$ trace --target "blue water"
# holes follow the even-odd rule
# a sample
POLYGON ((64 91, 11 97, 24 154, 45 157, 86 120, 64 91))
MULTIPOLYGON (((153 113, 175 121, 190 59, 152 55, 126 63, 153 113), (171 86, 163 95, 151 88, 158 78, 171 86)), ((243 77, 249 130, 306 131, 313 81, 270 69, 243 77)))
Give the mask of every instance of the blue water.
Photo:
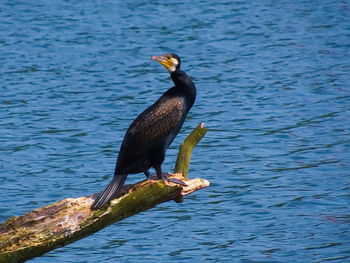
MULTIPOLYGON (((182 57, 184 70, 193 77, 198 89, 197 100, 180 133, 168 151, 163 170, 172 171, 179 144, 200 121, 210 130, 193 152, 189 177, 202 177, 212 182, 210 187, 188 196, 182 204, 169 202, 115 224, 91 236, 32 260, 36 263, 59 262, 350 262, 350 3, 346 1, 185 1, 62 1, 0 1, 0 221, 68 197, 84 196, 101 191, 110 180, 124 133, 133 119, 172 85, 167 72, 149 57, 167 52, 175 52, 182 57)), ((145 178, 141 174, 128 176, 128 184, 145 178)))

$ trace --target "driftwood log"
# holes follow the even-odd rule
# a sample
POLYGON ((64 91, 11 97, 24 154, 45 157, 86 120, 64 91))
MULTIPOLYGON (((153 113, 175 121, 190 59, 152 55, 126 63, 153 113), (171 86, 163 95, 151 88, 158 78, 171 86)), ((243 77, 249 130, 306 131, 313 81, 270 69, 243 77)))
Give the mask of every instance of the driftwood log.
POLYGON ((9 263, 22 262, 41 255, 56 248, 66 245, 98 231, 115 222, 149 209, 161 203, 171 200, 178 202, 182 202, 184 196, 203 188, 209 186, 209 182, 199 178, 190 180, 187 178, 189 165, 192 149, 205 134, 207 130, 201 122, 192 132, 182 144, 178 156, 175 169, 175 174, 170 175, 186 182, 187 186, 183 186, 162 180, 148 180, 137 183, 133 185, 124 186, 121 195, 113 200, 107 206, 93 212, 90 208, 97 194, 85 197, 73 198, 68 198, 45 207, 36 209, 24 215, 10 218, 0 225, 0 263, 9 263))

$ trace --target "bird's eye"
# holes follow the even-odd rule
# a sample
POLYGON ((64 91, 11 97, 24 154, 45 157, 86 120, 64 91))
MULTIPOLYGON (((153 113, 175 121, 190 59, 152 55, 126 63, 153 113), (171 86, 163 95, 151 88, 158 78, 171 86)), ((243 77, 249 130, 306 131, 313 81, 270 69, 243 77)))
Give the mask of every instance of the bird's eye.
POLYGON ((171 59, 171 57, 172 56, 168 55, 167 54, 166 59, 170 60, 168 59, 171 59))

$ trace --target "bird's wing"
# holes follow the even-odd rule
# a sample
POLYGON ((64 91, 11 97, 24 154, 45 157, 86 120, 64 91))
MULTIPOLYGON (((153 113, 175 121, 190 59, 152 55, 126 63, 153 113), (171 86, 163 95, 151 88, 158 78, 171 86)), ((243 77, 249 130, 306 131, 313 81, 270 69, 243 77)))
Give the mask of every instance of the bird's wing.
POLYGON ((120 163, 124 160, 132 160, 146 153, 155 145, 163 141, 173 131, 181 124, 185 109, 183 101, 178 97, 160 101, 147 109, 136 118, 129 128, 126 134, 119 153, 118 159, 118 163, 120 163), (162 105, 160 107, 156 105, 162 105))

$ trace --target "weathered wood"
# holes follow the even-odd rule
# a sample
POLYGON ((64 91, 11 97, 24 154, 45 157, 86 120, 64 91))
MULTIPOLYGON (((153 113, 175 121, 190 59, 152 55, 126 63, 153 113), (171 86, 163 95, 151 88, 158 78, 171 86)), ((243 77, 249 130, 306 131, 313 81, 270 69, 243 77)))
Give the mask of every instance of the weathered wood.
POLYGON ((180 146, 174 171, 174 173, 178 173, 183 174, 184 178, 188 178, 188 170, 191 157, 193 148, 196 146, 199 141, 203 138, 207 131, 207 128, 204 127, 204 123, 202 121, 187 137, 184 141, 180 146))
MULTIPOLYGON (((115 222, 149 209, 161 203, 171 200, 178 202, 182 201, 184 196, 203 188, 209 186, 209 182, 202 179, 194 179, 190 180, 186 179, 180 174, 174 174, 170 176, 184 181, 188 186, 184 186, 161 180, 148 180, 140 182, 130 186, 124 186, 120 196, 101 209, 94 211, 90 209, 96 195, 76 198, 68 198, 58 202, 42 208, 36 209, 24 215, 17 217, 13 217, 0 224, 0 263, 10 263, 21 262, 43 254, 47 252, 75 241, 98 231, 115 222)), ((182 167, 189 166, 186 162, 182 167)), ((200 139, 205 135, 196 137, 200 139)))
MULTIPOLYGON (((90 207, 94 200, 94 196, 65 199, 54 204, 34 210, 22 216, 11 218, 0 225, 0 262, 5 263, 20 262, 40 255, 47 252, 75 241, 100 230, 105 227, 115 222, 151 208, 161 203, 184 196, 209 185, 208 181, 200 179, 194 179, 192 180, 185 180, 187 186, 185 187, 165 181, 156 181, 150 180, 141 182, 131 186, 124 187, 125 194, 118 198, 113 200, 110 204, 99 210, 95 211, 91 210, 90 207)), ((178 174, 173 177, 182 179, 181 175, 178 174)))

